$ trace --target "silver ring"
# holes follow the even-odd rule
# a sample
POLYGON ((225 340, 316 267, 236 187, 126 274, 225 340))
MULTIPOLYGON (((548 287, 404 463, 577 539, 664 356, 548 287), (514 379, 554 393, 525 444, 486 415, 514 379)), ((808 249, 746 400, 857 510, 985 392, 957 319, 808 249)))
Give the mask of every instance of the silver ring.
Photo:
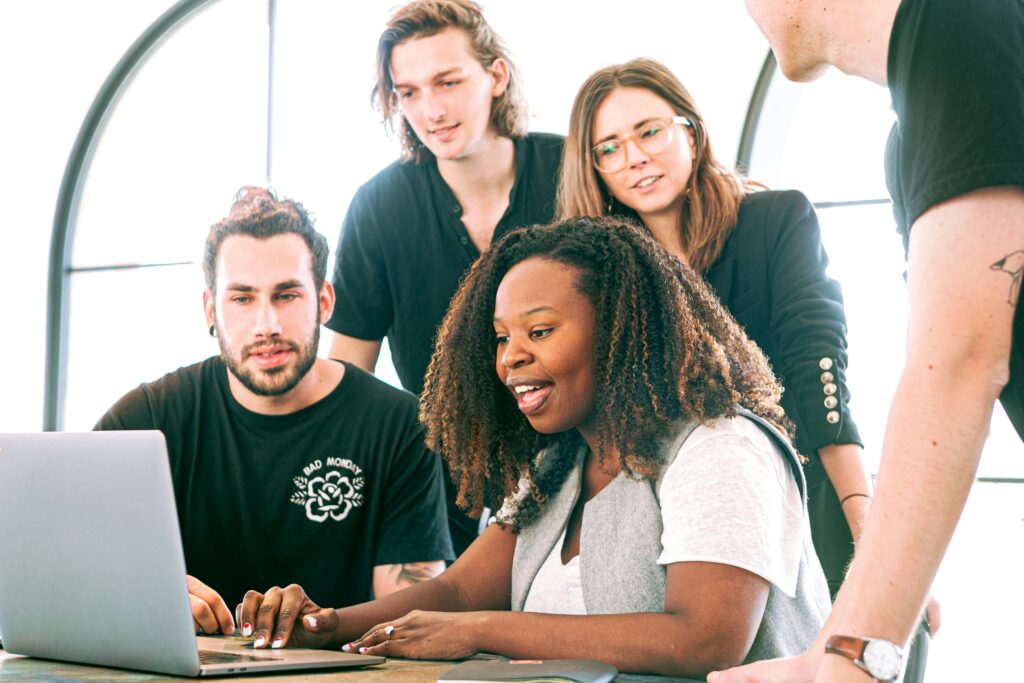
POLYGON ((385 635, 386 635, 388 640, 390 640, 393 633, 395 629, 393 625, 390 624, 385 626, 384 631, 385 635))

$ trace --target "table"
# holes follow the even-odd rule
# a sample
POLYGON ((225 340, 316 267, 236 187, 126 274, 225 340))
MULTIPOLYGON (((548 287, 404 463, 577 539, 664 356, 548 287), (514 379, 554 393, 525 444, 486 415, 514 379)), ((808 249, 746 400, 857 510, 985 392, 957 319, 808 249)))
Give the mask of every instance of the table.
MULTIPOLYGON (((357 681, 369 683, 419 683, 436 681, 438 676, 454 664, 449 661, 423 661, 391 659, 379 666, 345 670, 301 671, 285 674, 219 677, 215 680, 226 682, 245 681, 303 683, 323 681, 357 681)), ((162 681, 181 681, 187 679, 161 674, 155 674, 30 658, 12 655, 0 650, 0 682, 7 683, 14 681, 48 681, 64 683, 68 681, 109 681, 113 683, 152 683, 162 681)))
MULTIPOLYGON (((12 683, 16 681, 36 681, 56 683, 82 682, 147 683, 192 680, 160 674, 155 674, 30 658, 9 654, 0 649, 0 683, 12 683)), ((450 661, 430 661, 389 659, 383 665, 350 670, 300 671, 286 674, 220 677, 206 680, 271 683, 303 683, 329 681, 357 681, 368 683, 433 683, 441 673, 455 664, 450 661)), ((617 677, 618 682, 701 683, 690 679, 622 674, 617 677)))

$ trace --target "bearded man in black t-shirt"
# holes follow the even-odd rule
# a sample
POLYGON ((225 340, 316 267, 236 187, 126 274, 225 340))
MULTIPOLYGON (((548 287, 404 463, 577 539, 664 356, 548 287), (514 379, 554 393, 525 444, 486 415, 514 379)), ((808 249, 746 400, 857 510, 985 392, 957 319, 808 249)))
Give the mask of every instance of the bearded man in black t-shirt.
POLYGON ((882 454, 877 493, 853 563, 820 637, 807 653, 791 660, 764 662, 709 677, 715 683, 896 680, 902 656, 897 647, 908 641, 971 488, 995 401, 999 398, 1016 430, 1024 438, 1024 307, 1019 303, 1024 250, 1024 0, 877 0, 870 2, 783 0, 746 0, 748 10, 768 38, 783 73, 794 80, 809 80, 831 65, 889 88, 897 119, 886 151, 886 173, 896 221, 907 247, 909 308, 907 360, 891 409, 882 454))
MULTIPOLYGON (((100 419, 96 429, 160 429, 166 437, 189 578, 192 608, 197 631, 231 633, 235 625, 227 604, 238 604, 248 590, 298 582, 325 604, 356 604, 439 574, 453 557, 447 523, 440 459, 424 447, 415 396, 387 385, 353 365, 316 357, 320 326, 332 313, 334 289, 325 279, 328 247, 300 203, 277 199, 269 190, 243 187, 227 217, 212 227, 206 244, 204 307, 211 334, 218 338, 221 354, 133 389, 100 419)), ((241 623, 243 635, 251 635, 254 625, 241 623)))

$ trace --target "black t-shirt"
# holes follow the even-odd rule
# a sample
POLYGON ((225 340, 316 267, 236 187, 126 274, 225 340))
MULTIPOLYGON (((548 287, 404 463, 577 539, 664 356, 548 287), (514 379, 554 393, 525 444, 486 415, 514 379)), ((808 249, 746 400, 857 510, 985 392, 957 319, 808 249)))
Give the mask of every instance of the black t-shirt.
MULTIPOLYGON (((980 188, 1024 184, 1024 2, 1017 0, 904 0, 898 11, 891 35, 888 62, 888 81, 897 118, 886 151, 886 173, 897 225, 907 247, 912 224, 931 206, 980 188)), ((1024 312, 1019 297, 1014 320, 1010 366, 1011 380, 1000 398, 1018 433, 1024 438, 1024 312)))
POLYGON ((137 387, 119 400, 99 422, 96 429, 160 429, 167 442, 188 573, 212 586, 232 608, 248 590, 299 583, 314 601, 324 606, 346 606, 371 599, 373 566, 452 558, 443 499, 440 460, 424 447, 415 396, 391 387, 349 363, 337 388, 324 399, 295 413, 273 417, 242 408, 230 393, 226 367, 217 356, 137 387))
MULTIPOLYGON (((436 159, 424 149, 422 162, 394 162, 358 190, 346 215, 336 255, 333 283, 336 293, 336 306, 327 326, 338 333, 361 339, 378 340, 387 336, 397 374, 405 388, 419 395, 432 352, 436 331, 461 280, 479 254, 461 220, 462 208, 437 169, 436 159)), ((508 208, 496 226, 493 242, 515 227, 550 222, 554 214, 554 202, 563 138, 550 134, 533 133, 515 142, 516 175, 508 208)))

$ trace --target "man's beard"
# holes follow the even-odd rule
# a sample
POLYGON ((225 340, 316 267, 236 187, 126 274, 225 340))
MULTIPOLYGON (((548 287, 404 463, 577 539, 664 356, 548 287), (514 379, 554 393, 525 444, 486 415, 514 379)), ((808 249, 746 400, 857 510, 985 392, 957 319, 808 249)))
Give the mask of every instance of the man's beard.
POLYGON ((312 367, 316 360, 320 334, 318 324, 302 348, 294 341, 276 337, 245 346, 240 353, 236 353, 225 341, 225 337, 218 327, 217 336, 222 358, 231 373, 250 391, 256 395, 267 397, 284 395, 298 385, 312 367), (243 363, 245 359, 260 348, 274 345, 287 345, 296 355, 293 362, 270 369, 253 369, 243 363))

